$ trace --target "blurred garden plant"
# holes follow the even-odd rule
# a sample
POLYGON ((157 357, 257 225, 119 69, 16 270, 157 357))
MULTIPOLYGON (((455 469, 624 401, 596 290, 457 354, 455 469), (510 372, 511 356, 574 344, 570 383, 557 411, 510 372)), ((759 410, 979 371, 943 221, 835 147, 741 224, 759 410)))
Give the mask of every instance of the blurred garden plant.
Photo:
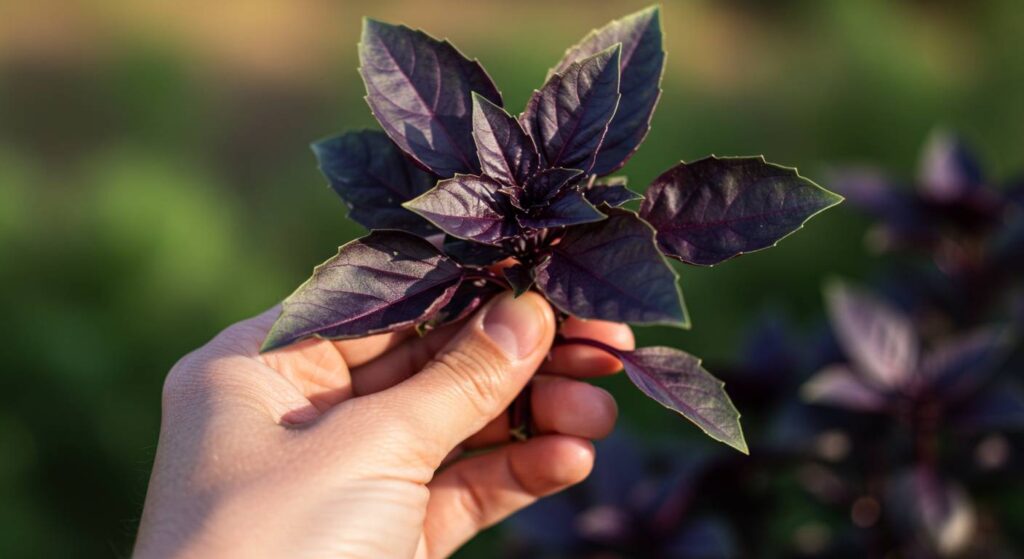
MULTIPOLYGON (((690 326, 675 272, 665 257, 704 267, 772 245, 842 199, 789 169, 766 162, 762 157, 710 158, 674 166, 655 179, 643 197, 627 189, 624 176, 609 177, 629 160, 646 136, 659 95, 665 57, 658 9, 654 6, 597 29, 567 51, 517 119, 505 111, 499 91, 479 63, 462 55, 453 45, 404 26, 365 19, 359 53, 367 101, 384 131, 354 131, 313 145, 323 173, 350 208, 350 217, 372 232, 344 246, 288 298, 262 349, 267 352, 308 337, 351 338, 409 327, 428 330, 463 318, 499 290, 538 291, 565 316, 647 325, 690 326), (639 212, 623 209, 624 204, 640 200, 639 212)), ((627 376, 645 394, 688 418, 713 438, 746 453, 738 414, 720 382, 700 366, 700 359, 664 346, 623 351, 592 340, 559 338, 556 343, 589 345, 613 354, 623 363, 627 376)))

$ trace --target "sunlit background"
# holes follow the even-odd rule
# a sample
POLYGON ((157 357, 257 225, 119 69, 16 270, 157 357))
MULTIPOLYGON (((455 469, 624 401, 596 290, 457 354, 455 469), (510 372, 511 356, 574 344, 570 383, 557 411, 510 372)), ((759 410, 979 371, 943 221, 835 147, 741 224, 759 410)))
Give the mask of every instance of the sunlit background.
MULTIPOLYGON (((0 365, 0 557, 99 557, 129 555, 156 443, 161 382, 174 361, 228 324, 274 305, 342 243, 361 233, 315 168, 309 142, 346 129, 375 126, 363 98, 355 49, 362 15, 409 24, 448 38, 489 70, 512 110, 518 111, 562 52, 590 29, 647 4, 643 2, 535 1, 174 1, 0 1, 0 365)), ((668 59, 662 99, 647 142, 624 170, 636 190, 674 163, 707 155, 762 154, 824 184, 832 165, 870 161, 912 176, 921 142, 936 124, 957 129, 981 151, 988 172, 999 178, 1024 168, 1024 9, 1018 1, 964 2, 672 1, 662 4, 668 59)), ((805 328, 821 321, 821 284, 829 277, 871 278, 879 261, 864 250, 865 221, 845 207, 824 214, 776 248, 708 269, 680 269, 694 330, 642 329, 639 342, 671 344, 716 362, 729 359, 747 322, 768 308, 783 309, 805 328)), ((705 445, 695 428, 653 405, 620 379, 608 383, 620 397, 622 424, 645 433, 677 434, 705 445)), ((462 552, 465 557, 492 556, 500 534, 494 531, 462 552)))

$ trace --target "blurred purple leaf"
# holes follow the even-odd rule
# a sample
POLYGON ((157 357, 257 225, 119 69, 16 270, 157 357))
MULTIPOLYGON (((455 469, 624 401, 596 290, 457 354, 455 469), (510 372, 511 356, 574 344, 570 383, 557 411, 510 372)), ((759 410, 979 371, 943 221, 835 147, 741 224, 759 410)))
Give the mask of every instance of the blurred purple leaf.
POLYGON ((472 135, 472 108, 471 93, 476 92, 497 105, 503 105, 500 93, 478 62, 468 59, 447 41, 440 41, 420 31, 367 18, 364 22, 361 40, 359 44, 360 72, 367 90, 366 101, 386 133, 399 147, 426 169, 443 178, 449 178, 458 173, 477 174, 480 168, 472 135))
POLYGON ((437 187, 402 205, 422 216, 446 233, 455 237, 485 244, 495 245, 516 235, 518 231, 508 199, 505 194, 498 192, 502 185, 491 178, 471 175, 460 175, 438 182, 437 187))
POLYGON ((520 120, 537 144, 547 167, 577 168, 589 174, 594 164, 596 155, 619 102, 619 67, 622 45, 616 44, 587 58, 571 64, 564 72, 552 75, 541 89, 534 92, 520 120))
POLYGON ((518 121, 499 106, 474 92, 473 97, 473 135, 483 174, 507 185, 524 185, 537 170, 539 163, 539 155, 533 141, 527 134, 518 121))
POLYGON ((994 386, 972 400, 967 406, 956 413, 955 420, 960 427, 973 431, 1019 431, 1024 430, 1024 392, 1019 383, 1012 381, 1006 381, 994 386))
POLYGON ((916 331, 909 319, 901 312, 865 291, 837 282, 826 288, 826 300, 833 330, 840 345, 866 379, 885 389, 896 390, 904 388, 912 379, 917 370, 919 343, 916 331))
POLYGON ((408 233, 396 231, 376 231, 339 248, 338 254, 316 268, 311 278, 284 301, 281 313, 268 334, 260 351, 270 351, 311 336, 333 339, 349 338, 390 331, 423 321, 448 303, 463 277, 463 269, 427 241, 408 233))
POLYGON ((957 556, 967 548, 974 536, 977 520, 973 505, 967 493, 959 485, 942 478, 931 468, 920 466, 896 475, 887 488, 885 499, 889 520, 897 530, 903 531, 905 539, 923 541, 932 553, 937 553, 942 556, 957 556))
POLYGON ((836 406, 854 411, 867 412, 879 412, 885 410, 888 402, 886 396, 867 384, 853 371, 846 366, 837 364, 827 367, 810 378, 801 388, 801 394, 804 400, 810 403, 836 406))
POLYGON ((350 209, 348 217, 369 229, 398 229, 421 235, 427 235, 436 231, 427 221, 401 206, 405 202, 429 190, 438 179, 414 165, 383 132, 364 130, 350 132, 314 143, 312 147, 321 171, 328 180, 332 189, 343 199, 350 209))
POLYGON ((611 22, 588 34, 581 42, 567 50, 565 56, 549 75, 566 73, 572 63, 594 55, 618 43, 622 45, 620 90, 622 98, 598 153, 596 163, 592 171, 595 175, 606 175, 622 167, 635 152, 648 133, 652 116, 661 93, 660 85, 664 64, 665 54, 663 49, 659 6, 653 6, 611 22))
POLYGON ((919 187, 924 197, 943 203, 949 203, 965 200, 973 196, 984 183, 980 165, 975 156, 963 142, 952 133, 940 130, 932 133, 924 149, 921 160, 919 175, 919 187))
POLYGON ((842 198, 798 175, 796 170, 768 163, 761 157, 719 158, 712 156, 689 164, 681 163, 657 177, 646 193, 639 214, 657 230, 659 244, 665 254, 691 264, 713 265, 742 254, 770 247, 800 228, 811 217, 840 202, 842 198))
POLYGON ((677 275, 655 246, 653 229, 633 213, 613 208, 605 221, 569 228, 558 244, 552 247, 551 256, 536 268, 537 286, 550 302, 561 310, 577 317, 643 324, 659 324, 688 327, 688 319, 677 283, 677 275))
POLYGON ((939 343, 932 351, 925 355, 921 367, 922 377, 937 390, 950 398, 962 396, 974 390, 989 378, 994 368, 1001 364, 1008 351, 1010 339, 1004 327, 990 327, 939 343))

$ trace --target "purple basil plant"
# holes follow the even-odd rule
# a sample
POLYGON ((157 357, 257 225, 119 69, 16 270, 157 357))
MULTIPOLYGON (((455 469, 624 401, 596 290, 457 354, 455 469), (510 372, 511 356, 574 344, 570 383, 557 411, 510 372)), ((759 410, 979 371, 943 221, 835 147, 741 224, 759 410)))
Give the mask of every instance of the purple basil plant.
MULTIPOLYGON (((658 7, 651 7, 597 29, 567 51, 517 118, 505 110, 500 92, 479 63, 464 56, 454 45, 405 26, 365 19, 359 53, 367 103, 383 129, 354 131, 314 144, 313 150, 331 186, 350 208, 349 217, 371 230, 370 234, 345 245, 288 298, 262 349, 267 352, 312 336, 334 339, 359 337, 413 326, 423 331, 460 320, 500 290, 538 291, 563 315, 643 325, 689 326, 690 322, 670 259, 708 267, 742 254, 770 247, 841 198, 786 168, 766 162, 763 157, 713 157, 675 165, 654 180, 644 197, 627 189, 625 177, 611 175, 623 167, 644 140, 659 96, 665 58, 658 7), (638 213, 622 206, 640 200, 638 213)), ((719 381, 701 367, 699 359, 667 346, 623 351, 590 340, 560 338, 557 343, 591 345, 615 355, 640 391, 691 420, 713 438, 746 452, 738 414, 719 381)))
MULTIPOLYGON (((910 556, 954 555, 974 550, 984 542, 974 537, 978 511, 965 487, 967 474, 954 472, 965 454, 961 451, 976 441, 974 470, 990 471, 1003 466, 1010 452, 1006 435, 1024 431, 1024 394, 1018 380, 1012 378, 1012 357, 1017 338, 1011 326, 988 326, 940 339, 927 346, 912 317, 864 290, 836 282, 825 293, 834 334, 847 360, 826 366, 803 385, 802 396, 809 402, 874 416, 872 434, 858 439, 862 494, 851 493, 841 478, 811 484, 821 488, 832 487, 826 499, 850 504, 852 521, 862 528, 871 527, 884 512, 897 541, 885 545, 901 545, 910 556)), ((817 475, 823 479, 833 474, 819 467, 817 475)))

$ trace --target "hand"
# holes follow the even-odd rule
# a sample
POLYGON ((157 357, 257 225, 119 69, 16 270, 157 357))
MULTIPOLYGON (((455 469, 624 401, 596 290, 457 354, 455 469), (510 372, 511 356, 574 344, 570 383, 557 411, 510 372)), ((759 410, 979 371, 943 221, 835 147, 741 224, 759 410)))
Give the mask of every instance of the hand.
MULTIPOLYGON (((137 557, 263 557, 430 558, 447 556, 482 529, 540 498, 584 480, 593 465, 594 451, 590 441, 610 433, 618 410, 608 392, 576 379, 618 371, 619 363, 598 350, 579 346, 557 347, 547 359, 556 329, 552 308, 539 296, 530 292, 516 299, 502 294, 466 321, 419 337, 407 331, 337 342, 310 340, 261 356, 256 350, 277 314, 277 309, 230 327, 205 346, 182 359, 169 374, 164 386, 162 429, 136 547, 137 557), (536 436, 524 442, 510 442, 507 407, 532 378, 531 404, 536 436)), ((618 347, 632 349, 632 333, 623 325, 570 319, 561 327, 566 335, 590 337, 618 347)))

